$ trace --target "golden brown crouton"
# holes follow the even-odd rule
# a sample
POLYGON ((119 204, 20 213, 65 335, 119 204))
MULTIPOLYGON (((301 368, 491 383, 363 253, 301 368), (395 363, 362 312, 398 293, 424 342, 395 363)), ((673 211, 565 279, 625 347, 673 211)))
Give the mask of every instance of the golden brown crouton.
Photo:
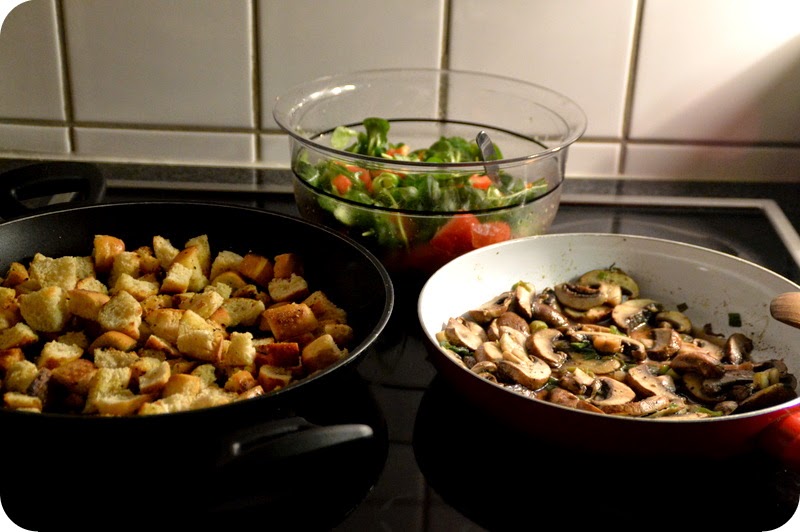
POLYGON ((153 275, 145 276, 134 278, 130 274, 123 272, 117 279, 115 283, 109 290, 109 294, 113 296, 121 291, 126 291, 139 301, 141 301, 151 296, 156 296, 159 292, 160 284, 153 275))
POLYGON ((4 372, 8 370, 11 365, 15 362, 26 360, 24 352, 20 347, 13 347, 11 348, 0 350, 0 372, 4 372))
POLYGON ((96 366, 89 360, 80 358, 73 361, 53 369, 51 375, 54 380, 70 391, 82 395, 86 395, 93 377, 97 370, 96 366))
POLYGON ((10 262, 9 268, 3 281, 2 286, 12 288, 29 280, 28 270, 22 263, 16 262, 10 262))
POLYGON ((94 364, 99 368, 121 368, 130 367, 140 359, 139 353, 128 351, 124 351, 108 347, 106 348, 98 348, 93 353, 94 364))
POLYGON ((265 309, 265 305, 261 300, 246 298, 232 297, 224 300, 221 306, 210 316, 210 320, 224 327, 247 326, 251 326, 256 324, 260 315, 265 309))
POLYGON ((282 388, 288 385, 292 379, 292 374, 290 370, 286 368, 272 366, 266 365, 262 365, 259 369, 257 380, 264 390, 266 392, 268 392, 282 388))
POLYGON ((105 348, 113 348, 122 351, 132 351, 137 345, 137 339, 135 339, 126 334, 119 331, 106 331, 101 334, 92 341, 88 348, 88 351, 93 353, 95 350, 105 348))
POLYGON ((185 310, 192 310, 204 318, 208 318, 225 302, 225 298, 219 293, 213 290, 209 290, 201 293, 195 294, 180 303, 179 307, 185 310))
POLYGON ((0 331, 0 350, 3 350, 15 347, 21 348, 39 341, 39 335, 30 326, 23 322, 20 322, 11 327, 0 331))
POLYGON ((185 312, 184 310, 171 308, 159 308, 148 313, 145 319, 150 328, 152 333, 163 339, 172 345, 176 345, 179 332, 179 326, 185 312))
POLYGON ((3 396, 4 407, 11 410, 16 410, 36 412, 41 412, 43 407, 42 402, 40 398, 17 392, 6 392, 3 396))
POLYGON ((341 359, 345 356, 346 352, 338 347, 331 335, 326 334, 317 338, 303 348, 301 355, 303 366, 310 373, 321 370, 333 364, 341 359))
POLYGON ((72 290, 68 291, 67 309, 72 314, 91 321, 97 321, 101 308, 112 298, 108 295, 100 292, 76 288, 72 290))
POLYGON ((302 277, 292 273, 288 278, 275 278, 268 284, 268 292, 272 300, 276 302, 299 301, 305 298, 309 295, 309 288, 306 280, 302 277))
POLYGON ((55 258, 48 257, 41 254, 36 254, 28 269, 29 276, 29 280, 36 283, 43 288, 53 286, 57 286, 67 290, 74 288, 80 278, 79 273, 79 269, 78 258, 71 256, 67 256, 55 258))
POLYGON ((222 354, 221 359, 221 364, 228 366, 248 366, 254 363, 256 352, 255 346, 253 344, 253 335, 249 332, 237 332, 235 331, 230 334, 230 338, 226 348, 222 354))
MULTIPOLYGON (((182 265, 190 270, 189 283, 184 291, 199 292, 208 284, 208 280, 207 276, 204 272, 206 271, 203 260, 205 256, 203 250, 198 245, 194 245, 185 248, 179 252, 173 261, 168 272, 172 270, 178 264, 182 265)), ((181 276, 186 275, 181 270, 181 276)))
POLYGON ((125 251, 125 242, 116 237, 108 235, 95 235, 93 245, 92 257, 94 261, 96 271, 102 273, 106 273, 110 271, 114 262, 115 257, 119 254, 125 251))
POLYGON ((192 281, 193 273, 193 269, 175 261, 167 270, 166 275, 162 281, 161 286, 161 292, 171 294, 176 294, 186 292, 189 288, 192 281))
POLYGON ((249 390, 258 385, 257 379, 248 370, 240 369, 231 374, 224 384, 224 390, 237 394, 241 394, 249 390))
POLYGON ((198 394, 203 389, 205 385, 202 379, 197 376, 186 374, 172 374, 169 378, 162 391, 162 396, 167 397, 174 395, 186 395, 193 396, 198 394))
POLYGON ((197 249, 197 260, 200 266, 201 271, 204 277, 208 277, 210 273, 211 261, 211 250, 209 240, 207 234, 202 234, 187 240, 184 246, 185 248, 189 248, 193 247, 197 249))
POLYGON ((303 302, 309 306, 317 318, 319 322, 347 323, 347 312, 333 303, 324 292, 318 290, 310 294, 303 302))
POLYGON ((78 359, 83 355, 83 349, 79 346, 67 344, 57 341, 52 341, 45 343, 36 361, 37 367, 42 368, 52 369, 78 359))
POLYGON ((262 344, 257 346, 258 356, 258 360, 268 365, 283 367, 296 367, 300 365, 300 345, 296 342, 271 342, 273 343, 262 344))
POLYGON ((71 315, 68 309, 68 291, 59 286, 51 285, 29 294, 20 295, 19 300, 21 314, 25 321, 32 329, 42 332, 58 332, 64 328, 71 315))
POLYGON ((315 330, 318 326, 318 322, 312 311, 307 305, 300 303, 289 303, 282 305, 274 306, 269 308, 264 311, 263 315, 270 330, 277 341, 290 340, 311 332, 315 330))
POLYGON ((36 377, 39 370, 35 364, 27 360, 17 361, 12 363, 6 372, 6 377, 4 381, 4 388, 9 391, 13 391, 22 393, 26 393, 29 387, 36 377))
POLYGON ((211 265, 209 277, 213 283, 219 274, 229 271, 236 271, 244 256, 231 251, 224 250, 219 252, 218 252, 211 265))
POLYGON ((111 298, 100 310, 97 321, 105 330, 112 331, 119 331, 135 339, 140 337, 140 326, 142 319, 142 308, 140 304, 132 295, 125 291, 120 291, 111 298))
POLYGON ((244 255, 243 259, 238 266, 238 272, 244 277, 251 280, 260 286, 267 287, 274 275, 272 262, 269 259, 261 255, 254 253, 249 253, 244 255))
POLYGON ((289 278, 293 274, 300 276, 303 276, 304 272, 303 262, 299 255, 292 253, 285 253, 274 256, 274 276, 277 278, 289 278))
POLYGON ((141 260, 139 255, 133 251, 124 251, 115 256, 108 278, 108 286, 113 287, 122 274, 127 274, 137 279, 141 274, 141 260))
POLYGON ((162 269, 165 270, 169 268, 173 261, 180 251, 177 247, 172 244, 169 239, 159 235, 155 235, 152 240, 152 247, 155 255, 159 262, 162 269))
POLYGON ((200 360, 210 362, 218 362, 221 355, 223 332, 193 311, 187 309, 184 313, 180 322, 176 344, 179 351, 185 355, 200 360))

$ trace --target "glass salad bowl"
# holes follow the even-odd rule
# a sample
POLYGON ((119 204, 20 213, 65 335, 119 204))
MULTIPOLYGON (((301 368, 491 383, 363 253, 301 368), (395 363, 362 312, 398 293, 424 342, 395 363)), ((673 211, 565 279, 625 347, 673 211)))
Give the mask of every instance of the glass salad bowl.
POLYGON ((302 217, 345 233, 372 251, 392 273, 420 274, 423 278, 459 255, 488 244, 547 232, 558 209, 568 148, 585 132, 587 118, 579 106, 568 98, 545 87, 510 78, 473 72, 435 69, 385 69, 334 75, 299 84, 277 99, 273 112, 277 123, 289 136, 296 203, 302 217))

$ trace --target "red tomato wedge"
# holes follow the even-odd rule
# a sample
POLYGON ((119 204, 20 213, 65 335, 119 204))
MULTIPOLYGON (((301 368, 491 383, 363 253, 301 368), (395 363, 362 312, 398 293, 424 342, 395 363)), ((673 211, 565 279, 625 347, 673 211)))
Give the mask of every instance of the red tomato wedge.
POLYGON ((441 227, 432 238, 430 243, 433 247, 453 256, 460 255, 474 249, 473 242, 473 228, 480 223, 476 216, 472 214, 460 214, 455 216, 441 227))
POLYGON ((475 225, 472 229, 472 244, 474 248, 480 248, 492 244, 508 240, 511 238, 511 227, 505 222, 497 221, 475 225))
POLYGON ((343 174, 339 174, 331 180, 331 183, 341 195, 346 194, 352 186, 352 182, 343 174))
POLYGON ((488 189, 492 182, 491 178, 487 175, 473 174, 475 175, 470 176, 469 181, 472 187, 484 190, 488 189))

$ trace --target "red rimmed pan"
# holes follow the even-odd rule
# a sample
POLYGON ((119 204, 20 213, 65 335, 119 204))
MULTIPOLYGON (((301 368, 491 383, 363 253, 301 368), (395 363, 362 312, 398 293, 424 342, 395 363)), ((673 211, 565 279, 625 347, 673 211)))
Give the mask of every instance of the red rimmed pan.
POLYGON ((799 285, 756 264, 725 254, 683 243, 644 237, 608 234, 562 234, 527 238, 478 249, 445 265, 430 278, 419 295, 418 312, 436 368, 467 399, 509 423, 539 437, 567 445, 645 456, 681 456, 726 458, 760 447, 779 458, 789 468, 800 471, 800 398, 752 412, 694 420, 633 418, 586 412, 523 396, 481 377, 458 364, 437 344, 436 336, 450 317, 456 317, 498 296, 520 280, 531 282, 538 291, 575 278, 585 272, 614 265, 638 280, 642 294, 672 306, 685 305, 694 324, 712 324, 714 331, 726 335, 739 331, 753 338, 756 348, 754 359, 781 358, 795 377, 800 376, 800 330, 770 317, 770 301, 781 293, 800 291, 799 285), (729 314, 741 315, 742 327, 730 327, 729 314))

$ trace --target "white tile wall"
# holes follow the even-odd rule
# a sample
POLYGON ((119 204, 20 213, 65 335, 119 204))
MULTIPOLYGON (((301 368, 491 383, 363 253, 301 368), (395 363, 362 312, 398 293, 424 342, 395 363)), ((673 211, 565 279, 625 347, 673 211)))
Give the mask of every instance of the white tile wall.
POLYGON ((333 73, 379 67, 441 67, 492 72, 546 85, 572 98, 586 110, 589 125, 583 138, 569 150, 568 176, 641 177, 656 179, 785 181, 800 180, 800 3, 795 0, 476 0, 292 0, 28 0, 12 11, 0 30, 0 157, 57 158, 285 168, 288 164, 287 142, 270 117, 275 97, 295 83, 333 73))

